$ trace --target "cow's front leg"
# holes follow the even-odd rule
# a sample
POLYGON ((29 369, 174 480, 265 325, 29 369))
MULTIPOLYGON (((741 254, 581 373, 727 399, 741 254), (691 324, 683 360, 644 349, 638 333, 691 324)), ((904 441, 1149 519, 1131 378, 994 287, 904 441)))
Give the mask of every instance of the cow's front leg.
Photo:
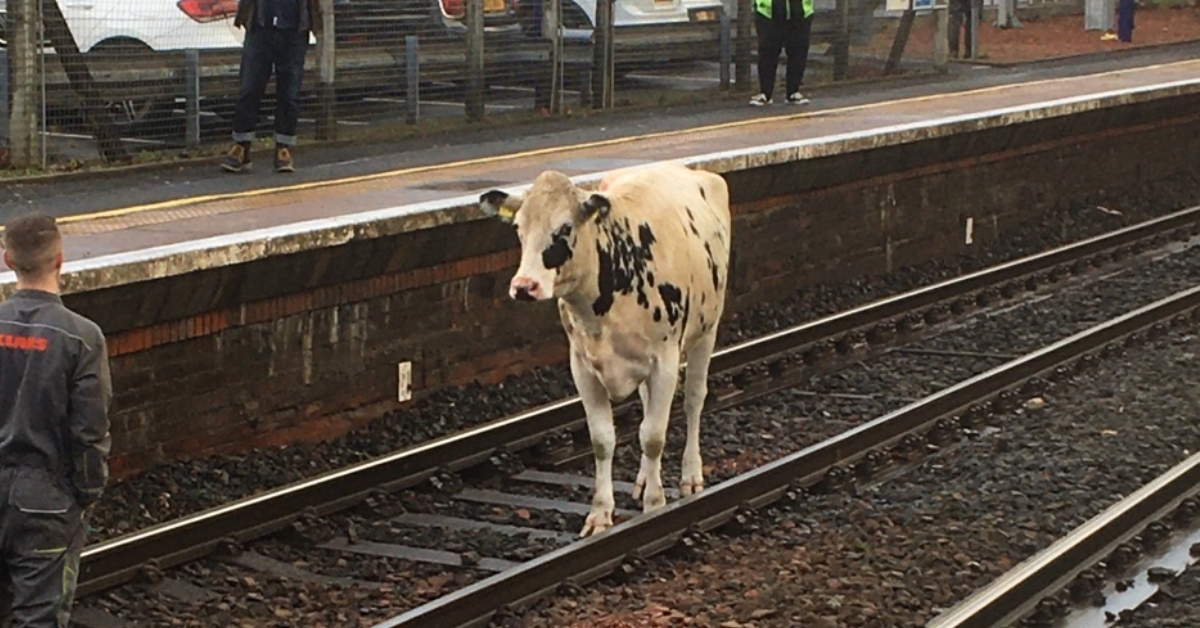
POLYGON ((646 386, 648 393, 644 401, 644 418, 640 427, 640 438, 642 449, 642 458, 638 481, 642 488, 643 512, 650 512, 665 505, 666 500, 661 475, 661 461, 666 442, 671 405, 678 381, 679 356, 677 352, 667 352, 665 356, 661 357, 652 372, 646 386))
POLYGON ((592 507, 580 535, 584 537, 602 532, 612 526, 615 505, 612 480, 612 463, 616 442, 610 399, 602 384, 590 371, 576 352, 571 351, 571 371, 585 410, 596 466, 592 507))
POLYGON ((712 353, 715 346, 716 332, 715 328, 700 339, 688 351, 685 381, 684 408, 687 421, 687 429, 686 442, 682 462, 682 473, 680 491, 684 497, 703 491, 704 483, 700 442, 700 420, 707 393, 707 380, 712 353))

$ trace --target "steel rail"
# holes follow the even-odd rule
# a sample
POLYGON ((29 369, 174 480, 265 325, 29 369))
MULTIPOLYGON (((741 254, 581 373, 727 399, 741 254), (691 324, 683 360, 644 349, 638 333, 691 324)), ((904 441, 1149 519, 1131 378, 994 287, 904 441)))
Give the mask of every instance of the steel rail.
POLYGON ((935 618, 928 624, 928 628, 997 628, 1011 624, 1036 607, 1041 600, 1068 585, 1082 572, 1101 561, 1117 547, 1135 537, 1147 525, 1163 518, 1187 499, 1200 493, 1200 453, 1197 453, 1074 530, 1066 536, 1018 565, 985 587, 935 618))
MULTIPOLYGON (((305 513, 324 515, 358 504, 376 490, 394 491, 416 485, 444 470, 457 471, 485 461, 494 454, 532 447, 550 433, 564 429, 582 429, 585 423, 583 406, 577 396, 382 456, 90 546, 84 550, 78 595, 83 596, 130 581, 145 567, 163 569, 208 555, 226 541, 245 542, 285 528, 305 513)), ((791 351, 956 298, 1131 243, 1190 227, 1193 234, 1200 228, 1200 207, 1194 207, 1098 236, 901 294, 717 351, 710 368, 713 376, 791 351)))
POLYGON ((790 489, 818 477, 821 473, 902 439, 947 416, 966 409, 1146 327, 1200 306, 1200 286, 1174 295, 1095 326, 943 390, 865 424, 654 511, 622 523, 601 534, 576 542, 387 620, 373 628, 458 628, 483 625, 499 610, 539 596, 565 582, 579 584, 602 575, 630 556, 641 558, 667 548, 692 525, 706 531, 722 524, 743 507, 757 508, 776 500, 790 489))

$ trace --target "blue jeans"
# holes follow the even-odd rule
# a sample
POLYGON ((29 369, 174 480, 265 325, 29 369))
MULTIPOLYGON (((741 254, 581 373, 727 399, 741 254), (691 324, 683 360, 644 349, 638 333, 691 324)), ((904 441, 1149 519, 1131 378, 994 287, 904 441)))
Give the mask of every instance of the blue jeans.
POLYGON ((235 142, 253 142, 261 104, 269 80, 274 70, 276 78, 275 140, 277 144, 291 146, 296 143, 296 132, 299 115, 299 99, 309 38, 308 31, 286 31, 251 25, 246 32, 240 66, 240 86, 233 122, 233 138, 235 142))

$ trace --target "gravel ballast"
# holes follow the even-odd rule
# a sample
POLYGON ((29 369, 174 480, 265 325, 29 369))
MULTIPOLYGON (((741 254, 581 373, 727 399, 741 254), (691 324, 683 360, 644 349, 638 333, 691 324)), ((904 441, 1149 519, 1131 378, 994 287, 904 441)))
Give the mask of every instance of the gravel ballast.
POLYGON ((759 533, 739 538, 716 536, 695 560, 682 560, 665 556, 648 561, 644 576, 633 584, 598 583, 580 597, 559 600, 522 619, 504 625, 612 628, 669 625, 766 627, 770 626, 863 627, 917 627, 1184 459, 1200 445, 1200 407, 1188 391, 1200 375, 1196 354, 1200 344, 1194 330, 1186 329, 1129 349, 1126 356, 1049 386, 1039 402, 987 420, 976 438, 961 437, 905 474, 834 494, 810 496, 794 506, 761 514, 759 533))
MULTIPOLYGON (((254 450, 242 454, 160 465, 135 477, 112 484, 93 513, 90 543, 98 542, 347 465, 381 455, 545 403, 575 395, 568 370, 562 365, 515 376, 496 386, 475 385, 436 392, 407 408, 390 414, 331 442, 254 450)), ((961 274, 1105 232, 1200 202, 1196 177, 1181 177, 1135 187, 1121 193, 1098 193, 1047 213, 1043 219, 1004 235, 1003 240, 983 245, 976 254, 898 269, 890 275, 802 288, 783 304, 764 304, 726 320, 719 343, 723 346, 961 274)))

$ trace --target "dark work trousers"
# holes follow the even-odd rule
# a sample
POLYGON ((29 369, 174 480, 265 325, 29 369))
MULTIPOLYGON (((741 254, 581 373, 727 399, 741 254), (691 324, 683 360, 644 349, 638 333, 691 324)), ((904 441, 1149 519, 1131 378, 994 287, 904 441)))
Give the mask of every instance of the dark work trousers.
POLYGON ((275 140, 277 144, 291 146, 296 143, 296 132, 299 115, 299 102, 305 59, 309 44, 309 33, 305 31, 285 31, 252 24, 245 33, 240 70, 240 87, 233 122, 233 141, 238 142, 252 142, 255 138, 255 129, 258 122, 261 103, 269 80, 274 72, 276 79, 275 140))
POLYGON ((951 0, 949 7, 950 12, 949 19, 949 32, 948 37, 949 51, 953 57, 959 57, 960 41, 960 33, 965 31, 965 50, 962 56, 969 59, 971 55, 971 22, 970 18, 971 10, 971 2, 967 0, 951 0))
POLYGON ((22 467, 0 467, 0 610, 0 626, 11 622, 12 628, 67 628, 74 597, 86 533, 83 511, 64 483, 45 471, 22 467))
POLYGON ((1135 4, 1134 0, 1120 0, 1118 4, 1118 25, 1117 32, 1119 41, 1126 43, 1132 42, 1132 38, 1135 27, 1134 17, 1135 13, 1135 4))
POLYGON ((787 56, 786 86, 788 95, 798 92, 803 83, 808 57, 813 16, 797 20, 786 21, 774 18, 768 18, 755 11, 758 49, 758 75, 761 92, 769 98, 773 95, 778 63, 781 51, 786 50, 787 56))

